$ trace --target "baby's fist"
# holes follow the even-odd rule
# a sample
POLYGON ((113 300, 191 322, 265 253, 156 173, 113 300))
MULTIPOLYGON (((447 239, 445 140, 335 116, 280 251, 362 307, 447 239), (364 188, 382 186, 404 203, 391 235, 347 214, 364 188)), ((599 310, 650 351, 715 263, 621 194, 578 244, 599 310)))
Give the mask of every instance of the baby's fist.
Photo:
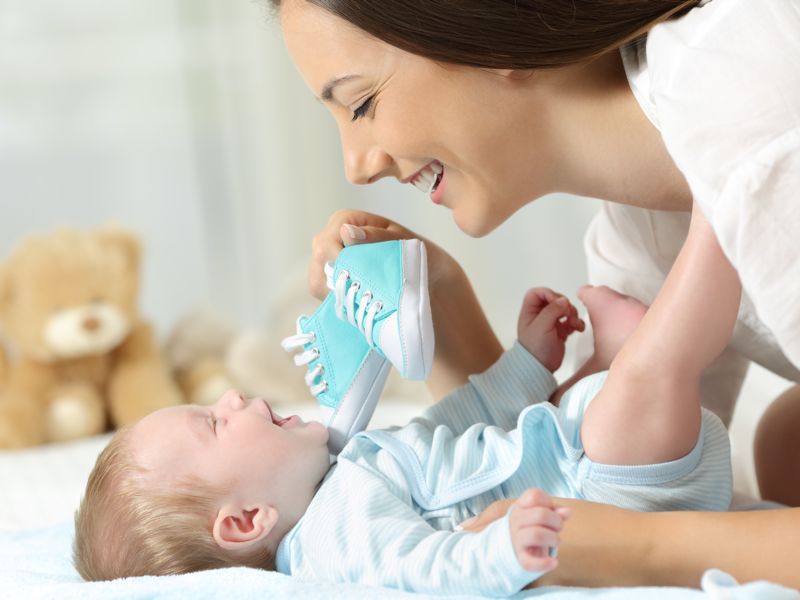
POLYGON ((520 496, 513 506, 509 516, 512 543, 515 553, 520 564, 525 570, 544 573, 557 567, 557 559, 550 555, 551 549, 557 548, 559 543, 559 534, 570 511, 564 507, 556 507, 549 495, 538 489, 529 489, 520 496))
POLYGON ((544 367, 553 372, 559 368, 564 358, 566 339, 576 331, 583 331, 585 327, 584 323, 578 316, 576 309, 567 298, 547 288, 533 288, 528 291, 524 298, 518 321, 517 333, 519 341, 544 367))

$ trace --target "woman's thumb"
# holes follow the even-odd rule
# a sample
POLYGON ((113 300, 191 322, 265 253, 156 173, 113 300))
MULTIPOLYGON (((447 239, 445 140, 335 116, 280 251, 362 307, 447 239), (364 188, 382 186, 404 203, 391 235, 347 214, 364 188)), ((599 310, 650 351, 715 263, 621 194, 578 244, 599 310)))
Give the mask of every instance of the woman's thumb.
POLYGON ((384 227, 366 226, 358 226, 351 224, 343 224, 340 229, 340 235, 344 245, 346 246, 365 243, 371 243, 397 239, 402 237, 398 232, 390 230, 384 227))

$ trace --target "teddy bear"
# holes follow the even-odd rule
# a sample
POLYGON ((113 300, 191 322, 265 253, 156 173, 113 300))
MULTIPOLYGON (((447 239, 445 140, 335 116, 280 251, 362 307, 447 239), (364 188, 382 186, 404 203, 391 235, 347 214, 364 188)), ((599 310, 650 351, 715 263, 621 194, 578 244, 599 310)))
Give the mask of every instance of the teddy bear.
POLYGON ((24 447, 49 442, 60 442, 96 434, 131 423, 154 410, 184 402, 149 324, 140 317, 137 308, 141 247, 135 235, 117 226, 108 226, 90 231, 64 229, 23 240, 0 268, 0 332, 5 351, 0 353, 0 448, 24 447))

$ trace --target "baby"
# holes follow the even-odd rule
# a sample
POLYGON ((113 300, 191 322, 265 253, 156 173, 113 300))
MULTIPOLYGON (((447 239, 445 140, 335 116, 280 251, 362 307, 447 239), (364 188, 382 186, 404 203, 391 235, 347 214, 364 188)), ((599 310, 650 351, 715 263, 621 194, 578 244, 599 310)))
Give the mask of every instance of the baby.
POLYGON ((327 429, 320 423, 280 416, 262 399, 247 400, 232 390, 211 407, 183 406, 164 409, 117 433, 98 459, 76 518, 75 565, 87 580, 178 573, 235 565, 273 569, 312 580, 357 582, 429 593, 511 595, 557 565, 554 554, 567 512, 554 506, 546 494, 590 499, 642 510, 687 509, 722 510, 730 505, 731 483, 727 433, 717 418, 699 407, 699 375, 724 347, 737 315, 739 282, 702 216, 696 214, 686 243, 658 298, 648 312, 640 303, 605 288, 586 287, 579 291, 595 330, 595 354, 556 407, 547 401, 557 388, 552 372, 561 365, 566 337, 581 327, 568 300, 542 287, 527 293, 519 318, 517 343, 492 366, 403 427, 359 433, 345 446, 334 466, 330 466, 327 429), (477 534, 458 530, 457 525, 499 499, 519 497, 531 487, 543 489, 535 502, 516 503, 507 515, 477 534))

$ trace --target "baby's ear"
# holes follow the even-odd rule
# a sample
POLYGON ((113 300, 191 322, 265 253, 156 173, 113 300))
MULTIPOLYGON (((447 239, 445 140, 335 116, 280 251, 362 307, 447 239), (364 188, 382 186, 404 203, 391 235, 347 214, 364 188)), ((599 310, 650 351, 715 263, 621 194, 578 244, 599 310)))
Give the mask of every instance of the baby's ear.
POLYGON ((244 507, 233 504, 225 504, 219 511, 215 519, 213 529, 213 536, 217 544, 222 548, 230 550, 244 549, 264 540, 269 534, 277 523, 279 515, 278 510, 273 506, 265 504, 260 504, 244 507))

